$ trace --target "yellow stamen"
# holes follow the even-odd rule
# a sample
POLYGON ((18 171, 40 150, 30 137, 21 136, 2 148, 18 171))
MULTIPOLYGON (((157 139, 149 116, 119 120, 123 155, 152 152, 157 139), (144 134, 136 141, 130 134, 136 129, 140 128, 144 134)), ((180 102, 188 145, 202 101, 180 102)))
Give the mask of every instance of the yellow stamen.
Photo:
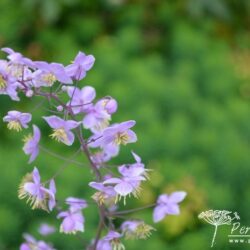
POLYGON ((35 196, 33 196, 28 192, 24 189, 24 185, 28 182, 33 182, 33 180, 32 173, 27 173, 23 178, 19 186, 18 193, 18 198, 21 199, 27 198, 27 203, 31 203, 30 204, 32 207, 32 209, 42 209, 48 212, 49 212, 48 207, 48 198, 49 198, 47 194, 46 195, 42 200, 35 196))
POLYGON ((50 136, 51 138, 57 140, 55 141, 61 142, 59 141, 66 142, 67 144, 68 140, 67 135, 64 129, 65 128, 59 128, 61 129, 56 129, 52 130, 54 131, 50 136))
POLYGON ((96 192, 92 197, 99 205, 103 205, 105 201, 106 198, 104 193, 100 192, 96 192))
POLYGON ((22 129, 22 127, 19 121, 11 121, 7 124, 7 128, 11 130, 17 130, 15 131, 20 132, 22 129))
MULTIPOLYGON (((123 198, 123 203, 125 207, 126 204, 126 196, 122 196, 118 194, 117 194, 115 198, 115 204, 122 200, 123 198)), ((130 198, 130 193, 129 196, 130 198)))
POLYGON ((7 86, 7 84, 2 75, 0 73, 0 90, 4 90, 7 86))
POLYGON ((115 139, 115 143, 118 145, 122 144, 125 145, 127 144, 130 138, 130 137, 126 131, 125 132, 119 133, 117 135, 115 139))
POLYGON ((42 77, 42 80, 46 82, 48 86, 52 86, 56 80, 56 79, 55 75, 51 73, 46 73, 48 74, 44 74, 42 77))
POLYGON ((135 231, 136 237, 138 239, 145 239, 151 236, 152 232, 150 231, 154 230, 155 232, 155 229, 151 226, 144 223, 142 223, 138 225, 135 231))
POLYGON ((26 143, 32 139, 33 138, 31 134, 26 135, 28 136, 24 136, 23 141, 25 143, 26 143))
POLYGON ((122 244, 118 238, 114 238, 116 239, 111 240, 112 249, 115 250, 125 250, 125 246, 122 244))
POLYGON ((150 231, 156 231, 156 229, 151 226, 146 224, 143 222, 138 222, 138 224, 135 229, 136 230, 132 230, 128 228, 124 230, 125 238, 128 239, 145 239, 151 236, 152 232, 150 231))

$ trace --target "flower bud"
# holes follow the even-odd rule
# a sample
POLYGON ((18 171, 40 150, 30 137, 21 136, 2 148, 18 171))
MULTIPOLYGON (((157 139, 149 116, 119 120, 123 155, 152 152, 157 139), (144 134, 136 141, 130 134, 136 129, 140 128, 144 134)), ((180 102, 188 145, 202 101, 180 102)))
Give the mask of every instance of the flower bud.
POLYGON ((105 108, 109 114, 112 114, 116 112, 117 110, 117 105, 118 107, 117 102, 115 99, 111 98, 109 99, 104 100, 106 101, 105 108))
POLYGON ((59 105, 58 107, 57 105, 57 110, 58 112, 62 112, 63 110, 63 106, 59 105))
POLYGON ((34 93, 32 90, 28 90, 26 93, 26 97, 32 97, 34 93))

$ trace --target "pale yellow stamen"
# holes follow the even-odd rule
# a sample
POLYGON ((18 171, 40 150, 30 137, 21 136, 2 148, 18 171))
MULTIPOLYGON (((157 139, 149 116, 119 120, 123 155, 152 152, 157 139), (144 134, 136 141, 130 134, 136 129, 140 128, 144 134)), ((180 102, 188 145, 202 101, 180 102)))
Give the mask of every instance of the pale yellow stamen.
MULTIPOLYGON (((125 207, 126 204, 126 197, 128 196, 122 196, 118 194, 117 194, 115 198, 115 204, 122 200, 123 198, 123 203, 125 207)), ((130 198, 130 194, 128 194, 129 196, 130 198)))
POLYGON ((115 144, 119 145, 121 144, 126 145, 128 142, 130 138, 130 137, 126 131, 125 132, 119 133, 117 134, 115 140, 115 144))
POLYGON ((33 138, 31 134, 26 135, 28 136, 24 136, 23 141, 25 143, 26 143, 32 139, 33 138))
POLYGON ((67 144, 68 140, 67 135, 64 129, 62 128, 58 129, 54 129, 53 131, 54 131, 50 136, 51 138, 57 140, 55 141, 61 142, 59 141, 66 142, 67 144))
POLYGON ((33 182, 33 180, 32 173, 27 173, 23 178, 20 185, 19 184, 18 194, 18 198, 21 199, 27 198, 27 203, 31 203, 30 204, 32 207, 32 209, 42 209, 48 212, 49 212, 47 202, 48 200, 48 195, 46 194, 47 197, 41 200, 37 197, 36 196, 32 196, 30 193, 25 190, 24 185, 29 182, 33 182))
POLYGON ((15 131, 20 132, 22 129, 22 127, 19 121, 11 121, 7 124, 7 128, 11 130, 17 130, 15 131))
POLYGON ((150 231, 156 231, 156 229, 151 226, 144 223, 144 222, 140 222, 142 223, 139 223, 135 229, 136 230, 125 229, 124 234, 126 239, 145 239, 151 236, 152 232, 150 231))
POLYGON ((136 237, 138 239, 145 239, 151 236, 152 232, 150 231, 154 230, 155 232, 155 229, 151 226, 144 223, 142 223, 138 225, 135 231, 136 237))
POLYGON ((56 80, 56 79, 55 75, 51 73, 46 73, 48 74, 44 74, 42 77, 42 80, 46 82, 48 86, 52 86, 56 80))
POLYGON ((7 84, 2 75, 0 75, 0 91, 5 89, 7 86, 7 84))
POLYGON ((139 186, 135 188, 132 193, 135 198, 138 198, 141 193, 142 188, 139 186))
POLYGON ((92 197, 99 205, 103 205, 105 201, 106 197, 106 195, 104 193, 100 192, 96 192, 92 197))
POLYGON ((115 250, 125 250, 125 246, 121 243, 119 239, 114 239, 111 241, 112 249, 115 250))

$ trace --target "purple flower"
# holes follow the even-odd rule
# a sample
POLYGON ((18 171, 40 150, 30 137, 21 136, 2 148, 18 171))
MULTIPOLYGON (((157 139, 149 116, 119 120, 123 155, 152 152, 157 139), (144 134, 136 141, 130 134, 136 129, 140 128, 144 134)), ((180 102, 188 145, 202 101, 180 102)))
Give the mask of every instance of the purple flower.
POLYGON ((117 109, 117 103, 114 99, 110 98, 104 98, 100 100, 93 106, 87 111, 87 113, 83 119, 83 124, 86 129, 90 129, 93 133, 97 134, 103 131, 109 124, 110 119, 111 121, 111 114, 113 114, 117 109))
POLYGON ((111 97, 104 97, 106 98, 102 98, 98 103, 100 103, 109 114, 112 114, 116 112, 117 110, 118 105, 116 100, 111 97))
POLYGON ((15 101, 19 101, 20 100, 17 93, 17 89, 19 86, 19 84, 11 76, 7 74, 6 69, 3 68, 5 67, 2 62, 0 65, 0 94, 7 95, 13 100, 15 101))
POLYGON ((97 245, 97 250, 110 250, 114 249, 119 250, 125 250, 125 249, 124 245, 120 242, 120 238, 123 236, 119 233, 114 231, 109 231, 107 235, 100 240, 97 245))
POLYGON ((91 155, 91 159, 95 164, 98 168, 102 167, 102 165, 106 162, 107 162, 113 157, 117 155, 118 155, 119 151, 119 147, 116 147, 118 146, 111 144, 107 144, 109 145, 104 145, 102 149, 101 150, 96 152, 91 155))
POLYGON ((106 186, 102 183, 94 182, 90 182, 89 185, 91 187, 99 191, 100 192, 96 192, 92 197, 93 199, 101 205, 108 201, 110 201, 116 196, 116 192, 114 190, 112 186, 106 186))
POLYGON ((38 169, 35 167, 32 173, 33 174, 27 174, 23 179, 20 185, 19 189, 19 193, 18 197, 21 199, 28 197, 28 200, 32 206, 32 209, 40 208, 44 210, 48 211, 48 199, 55 199, 54 197, 54 193, 47 189, 41 184, 40 179, 40 175, 38 169))
POLYGON ((73 144, 74 140, 75 137, 73 132, 70 131, 80 125, 80 123, 72 120, 64 120, 56 116, 50 116, 48 117, 43 117, 49 125, 52 129, 53 127, 53 132, 50 136, 54 139, 59 142, 61 142, 69 146, 73 144))
POLYGON ((46 235, 53 234, 55 231, 55 227, 47 224, 46 223, 42 223, 39 228, 38 231, 41 235, 46 236, 46 235))
POLYGON ((69 209, 71 212, 80 211, 82 209, 86 208, 88 206, 86 201, 83 199, 81 199, 73 197, 69 197, 66 199, 66 203, 70 206, 69 209))
POLYGON ((71 64, 66 67, 66 71, 69 76, 73 79, 78 81, 82 79, 86 76, 86 72, 90 70, 92 67, 95 61, 95 59, 92 55, 88 55, 88 56, 81 52, 79 52, 75 58, 72 64, 71 64))
POLYGON ((26 65, 32 67, 34 66, 34 63, 28 58, 24 57, 21 53, 17 52, 16 53, 13 49, 9 48, 2 48, 1 50, 8 54, 7 58, 12 62, 10 63, 12 63, 16 65, 26 65))
POLYGON ((72 100, 68 102, 68 105, 72 106, 72 109, 75 114, 77 114, 81 112, 87 112, 92 106, 92 102, 94 99, 96 95, 95 89, 93 87, 89 86, 86 86, 81 89, 74 87, 69 87, 67 88, 67 92, 69 96, 71 99, 72 100))
POLYGON ((124 204, 126 204, 126 196, 133 193, 134 197, 138 197, 138 193, 140 192, 139 186, 141 181, 145 180, 145 178, 144 177, 139 175, 139 176, 130 177, 112 178, 109 179, 104 181, 103 183, 104 185, 109 184, 114 184, 114 189, 117 194, 117 200, 115 201, 119 201, 123 196, 124 200, 124 204))
POLYGON ((100 141, 101 141, 102 145, 104 144, 114 143, 112 144, 118 145, 122 144, 125 145, 128 143, 132 143, 137 141, 137 137, 136 135, 130 128, 134 126, 136 122, 132 120, 130 121, 123 122, 119 124, 115 124, 107 128, 103 131, 103 136, 100 141))
POLYGON ((16 79, 16 80, 20 80, 25 81, 25 85, 30 84, 31 77, 32 75, 31 71, 28 67, 34 68, 34 63, 30 59, 25 57, 20 53, 13 50, 9 48, 3 48, 2 51, 7 52, 5 53, 10 54, 6 57, 10 60, 9 61, 5 71, 10 76, 16 79))
POLYGON ((40 140, 41 134, 39 128, 35 125, 33 125, 33 136, 30 135, 23 139, 25 143, 23 149, 26 155, 30 155, 29 163, 33 162, 36 158, 39 153, 39 145, 38 145, 40 140))
POLYGON ((139 176, 142 176, 146 178, 147 179, 148 177, 147 170, 144 165, 141 161, 141 159, 138 155, 133 152, 132 153, 132 154, 137 163, 132 164, 128 164, 118 167, 118 170, 121 175, 125 177, 129 177, 131 178, 139 176))
POLYGON ((165 194, 160 195, 158 198, 156 207, 154 208, 153 215, 153 220, 155 223, 160 221, 163 220, 166 215, 178 215, 180 212, 178 203, 180 203, 186 196, 186 192, 182 191, 177 191, 179 192, 173 192, 173 193, 169 195, 165 194))
POLYGON ((26 242, 21 244, 20 249, 21 250, 35 250, 33 249, 42 250, 55 250, 51 245, 43 241, 38 241, 32 236, 28 234, 24 234, 23 237, 25 238, 26 242))
POLYGON ((58 63, 49 63, 41 61, 35 61, 35 66, 39 69, 33 73, 33 79, 35 87, 45 86, 49 87, 53 85, 56 80, 60 81, 62 83, 68 84, 72 84, 72 80, 71 79, 67 74, 63 65, 58 63))
POLYGON ((140 187, 141 181, 145 181, 147 177, 146 175, 146 171, 144 167, 144 164, 141 163, 141 158, 137 155, 134 152, 133 155, 137 162, 134 164, 123 165, 117 168, 119 172, 122 176, 119 178, 110 178, 104 181, 103 183, 104 185, 109 184, 113 184, 114 186, 114 190, 117 194, 117 200, 120 200, 122 196, 124 199, 124 204, 126 201, 126 196, 132 193, 137 198, 140 192, 140 187))
POLYGON ((79 211, 63 211, 58 214, 57 218, 63 218, 63 220, 60 227, 60 232, 63 232, 67 234, 74 234, 78 231, 84 232, 84 224, 85 220, 81 212, 79 211))
POLYGON ((18 111, 9 111, 8 113, 3 119, 4 122, 8 122, 8 126, 7 124, 8 129, 13 130, 11 129, 18 131, 18 132, 22 130, 22 128, 26 128, 28 127, 28 123, 30 122, 32 117, 31 114, 27 113, 22 113, 18 111))

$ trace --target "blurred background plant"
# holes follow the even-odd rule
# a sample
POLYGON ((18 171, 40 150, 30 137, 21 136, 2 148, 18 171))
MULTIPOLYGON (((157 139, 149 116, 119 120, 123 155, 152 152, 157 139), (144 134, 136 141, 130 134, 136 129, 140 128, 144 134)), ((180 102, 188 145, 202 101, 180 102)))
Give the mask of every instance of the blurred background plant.
MULTIPOLYGON (((198 220, 197 215, 207 208, 237 211, 241 215, 242 223, 250 225, 249 205, 250 201, 250 159, 249 155, 250 123, 250 45, 250 1, 238 0, 178 0, 174 1, 160 0, 42 0, 0 0, 0 47, 10 47, 35 60, 43 60, 56 61, 67 64, 71 61, 79 50, 92 54, 97 58, 94 68, 82 82, 82 86, 91 85, 95 87, 99 97, 110 95, 117 99, 120 111, 114 116, 114 121, 137 120, 136 131, 140 140, 134 145, 124 148, 114 163, 131 162, 130 149, 138 153, 149 168, 154 170, 151 174, 151 183, 144 186, 143 196, 138 200, 129 202, 129 207, 134 204, 141 206, 155 201, 158 194, 178 189, 188 191, 188 197, 181 207, 182 213, 180 217, 170 216, 156 226, 157 230, 143 246, 144 250, 155 249, 190 249, 194 250, 209 249, 213 228, 198 220)), ((1 164, 0 187, 0 249, 7 250, 17 249, 22 240, 22 232, 29 232, 38 237, 37 227, 43 220, 58 226, 59 222, 55 218, 55 214, 49 215, 41 211, 33 211, 22 201, 17 199, 17 187, 23 175, 31 171, 33 166, 27 165, 27 158, 21 150, 22 144, 20 135, 7 131, 5 124, 0 124, 0 156, 1 164)), ((83 198, 92 194, 86 186, 91 176, 84 170, 71 165, 57 178, 58 196, 62 199, 69 195, 83 198)), ((86 209, 86 233, 73 236, 57 234, 47 237, 57 249, 68 250, 84 249, 83 244, 91 238, 96 229, 97 219, 95 209, 86 209)), ((45 153, 35 162, 43 176, 49 178, 63 163, 45 153)), ((32 103, 28 101, 13 104, 6 96, 0 96, 0 112, 1 118, 11 109, 30 112, 39 101, 32 103)), ((42 143, 51 150, 69 156, 73 153, 67 148, 57 144, 44 135, 42 143)), ((231 249, 227 239, 229 229, 226 225, 225 230, 217 235, 216 249, 231 249)), ((41 115, 48 114, 46 110, 39 108, 34 115, 34 120, 46 135, 47 125, 40 119, 41 115)), ((152 223, 152 212, 149 210, 131 215, 135 218, 144 218, 148 223, 152 223)), ((126 249, 140 249, 142 241, 125 241, 126 249)), ((249 245, 245 244, 241 249, 248 249, 249 245)))

